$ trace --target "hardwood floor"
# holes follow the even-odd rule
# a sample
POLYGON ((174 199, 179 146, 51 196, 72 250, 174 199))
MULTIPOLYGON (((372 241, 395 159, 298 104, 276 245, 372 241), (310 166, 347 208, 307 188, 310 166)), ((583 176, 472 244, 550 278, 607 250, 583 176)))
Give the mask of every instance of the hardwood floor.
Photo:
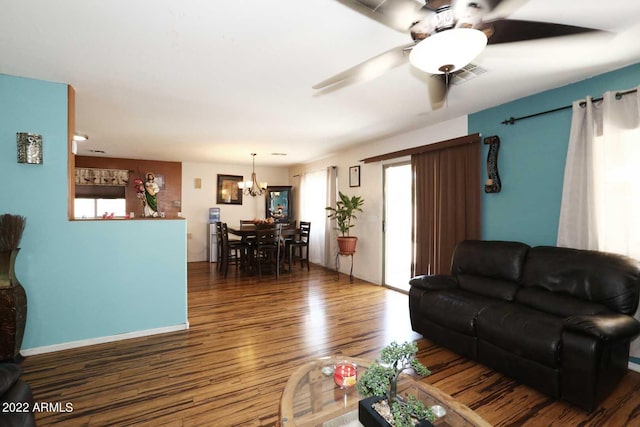
POLYGON ((587 414, 567 404, 556 402, 485 367, 432 344, 410 330, 407 295, 357 280, 352 285, 344 274, 337 280, 333 271, 312 265, 310 270, 295 268, 293 274, 283 274, 278 281, 265 277, 261 280, 236 275, 232 269, 225 280, 207 262, 188 264, 189 309, 190 330, 29 357, 23 362, 24 378, 31 385, 37 402, 72 403, 73 412, 44 412, 36 414, 38 425, 83 426, 271 426, 277 423, 279 398, 288 377, 302 361, 325 355, 341 353, 347 356, 375 358, 382 347, 392 341, 418 340, 419 358, 434 373, 423 379, 462 401, 495 426, 619 426, 640 425, 640 373, 630 372, 612 396, 595 412, 587 414))

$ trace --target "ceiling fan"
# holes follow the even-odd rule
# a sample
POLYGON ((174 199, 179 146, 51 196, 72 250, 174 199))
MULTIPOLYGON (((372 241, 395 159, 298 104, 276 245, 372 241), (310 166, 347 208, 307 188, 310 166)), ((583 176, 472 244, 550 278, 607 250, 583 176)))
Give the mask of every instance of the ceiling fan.
POLYGON ((452 77, 481 53, 487 45, 563 36, 596 31, 595 29, 547 22, 541 22, 507 19, 508 16, 530 0, 336 0, 349 7, 399 31, 408 32, 413 42, 393 48, 314 85, 312 89, 334 90, 357 81, 370 80, 399 65, 405 63, 408 58, 413 66, 432 75, 428 80, 431 105, 434 110, 444 105, 452 77))

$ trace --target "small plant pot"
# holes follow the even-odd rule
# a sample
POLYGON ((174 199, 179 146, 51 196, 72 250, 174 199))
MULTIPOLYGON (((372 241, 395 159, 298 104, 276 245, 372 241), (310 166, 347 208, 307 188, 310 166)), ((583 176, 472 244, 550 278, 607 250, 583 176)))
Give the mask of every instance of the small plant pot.
POLYGON ((358 408, 359 420, 361 424, 365 427, 390 427, 390 424, 383 418, 378 413, 373 407, 373 404, 386 398, 382 396, 373 396, 359 401, 358 408))
POLYGON ((358 238, 351 236, 341 236, 337 238, 339 250, 339 254, 348 255, 352 254, 356 252, 356 246, 358 238))
MULTIPOLYGON (((358 406, 359 422, 365 427, 392 427, 373 407, 374 404, 378 402, 386 399, 386 396, 373 396, 371 397, 360 400, 358 406)), ((420 420, 416 426, 417 427, 433 427, 432 423, 426 420, 420 420)))

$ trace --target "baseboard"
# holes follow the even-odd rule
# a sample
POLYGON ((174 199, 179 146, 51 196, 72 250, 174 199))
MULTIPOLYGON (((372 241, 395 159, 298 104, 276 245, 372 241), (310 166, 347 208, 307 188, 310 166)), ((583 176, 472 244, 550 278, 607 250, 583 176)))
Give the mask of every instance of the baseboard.
POLYGON ((60 351, 65 350, 88 346, 118 341, 165 333, 180 331, 189 329, 189 322, 173 326, 152 329, 137 331, 126 333, 82 340, 64 343, 27 349, 22 349, 20 352, 22 356, 29 356, 60 351))
POLYGON ((636 372, 640 372, 640 364, 637 363, 640 362, 640 361, 636 362, 639 359, 635 358, 631 358, 628 363, 628 369, 636 372))

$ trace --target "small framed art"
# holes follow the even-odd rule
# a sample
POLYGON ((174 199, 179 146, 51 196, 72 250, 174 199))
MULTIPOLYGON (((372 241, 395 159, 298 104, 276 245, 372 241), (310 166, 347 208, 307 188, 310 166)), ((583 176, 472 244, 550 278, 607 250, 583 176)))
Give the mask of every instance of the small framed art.
POLYGON ((357 166, 353 166, 349 167, 349 186, 352 187, 359 187, 360 185, 360 167, 358 164, 357 166))
POLYGON ((242 190, 239 190, 238 183, 243 181, 243 176, 227 175, 218 174, 217 178, 216 204, 229 204, 242 205, 242 190))

